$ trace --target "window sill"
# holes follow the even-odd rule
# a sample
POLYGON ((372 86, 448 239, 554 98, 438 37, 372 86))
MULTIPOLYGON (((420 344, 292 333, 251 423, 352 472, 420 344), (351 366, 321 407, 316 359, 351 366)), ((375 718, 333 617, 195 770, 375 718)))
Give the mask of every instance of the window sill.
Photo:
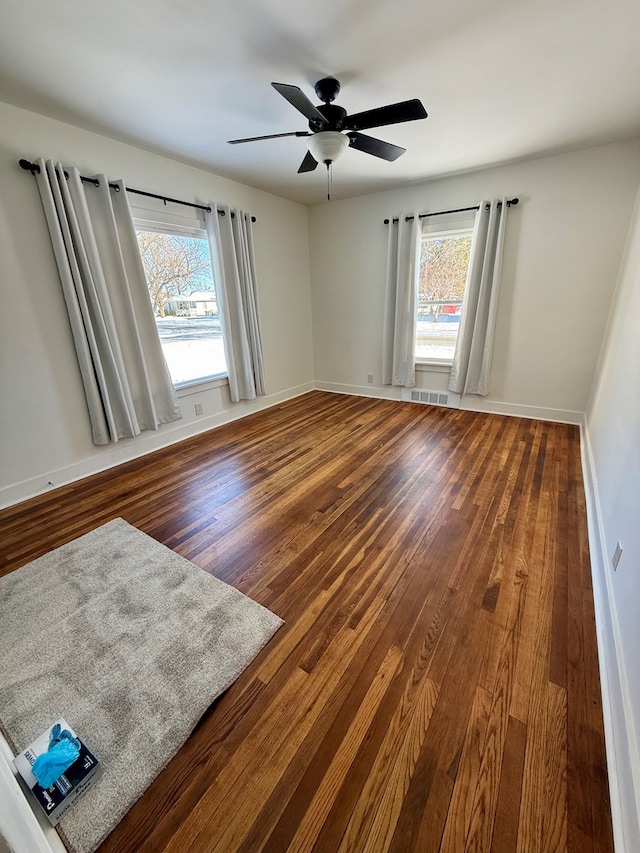
POLYGON ((210 377, 200 380, 175 386, 175 391, 178 398, 186 397, 191 395, 196 394, 226 385, 228 385, 228 376, 225 374, 217 376, 210 377))
POLYGON ((452 368, 452 362, 434 361, 421 360, 415 363, 415 368, 417 372, 450 373, 452 368))

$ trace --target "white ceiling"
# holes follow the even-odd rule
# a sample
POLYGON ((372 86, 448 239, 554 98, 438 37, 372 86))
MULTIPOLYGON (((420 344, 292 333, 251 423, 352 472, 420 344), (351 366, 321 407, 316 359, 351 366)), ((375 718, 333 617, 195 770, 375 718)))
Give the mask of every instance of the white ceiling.
MULTIPOLYGON (((323 169, 299 176, 296 171, 306 151, 305 139, 289 138, 230 146, 228 139, 306 129, 307 121, 270 86, 271 81, 297 84, 317 104, 312 84, 322 76, 336 76, 343 86, 336 102, 352 113, 412 98, 422 99, 430 118, 366 132, 409 150, 393 164, 350 149, 333 169, 333 198, 341 198, 453 172, 640 135, 640 0, 397 0, 385 3, 362 0, 106 0, 3 0, 0 39, 0 99, 153 150, 309 205, 324 200, 326 191, 323 169)), ((26 156, 48 155, 37 139, 26 156)))

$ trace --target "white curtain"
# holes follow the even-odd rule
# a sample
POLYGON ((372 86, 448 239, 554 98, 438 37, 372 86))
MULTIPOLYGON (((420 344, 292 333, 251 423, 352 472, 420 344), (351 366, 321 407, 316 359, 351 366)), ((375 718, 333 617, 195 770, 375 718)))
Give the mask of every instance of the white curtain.
POLYGON ((502 258, 508 206, 507 199, 482 201, 476 215, 466 288, 463 300, 461 323, 449 381, 449 390, 457 393, 487 395, 490 374, 495 322, 499 292, 502 258))
POLYGON ((56 259, 87 401, 94 444, 104 445, 181 418, 179 406, 165 361, 154 318, 124 184, 118 180, 119 191, 110 189, 105 175, 96 176, 99 184, 83 183, 77 168, 67 168, 68 180, 61 164, 39 159, 37 181, 56 259))
POLYGON ((207 228, 215 271, 216 290, 219 303, 231 398, 233 402, 252 399, 266 394, 264 370, 257 301, 257 287, 251 215, 241 211, 231 211, 227 206, 218 206, 211 204, 211 211, 205 214, 207 228))
POLYGON ((397 221, 389 222, 385 306, 383 337, 383 384, 410 387, 415 387, 415 351, 417 299, 418 254, 420 242, 420 221, 417 215, 408 219, 402 214, 397 221))

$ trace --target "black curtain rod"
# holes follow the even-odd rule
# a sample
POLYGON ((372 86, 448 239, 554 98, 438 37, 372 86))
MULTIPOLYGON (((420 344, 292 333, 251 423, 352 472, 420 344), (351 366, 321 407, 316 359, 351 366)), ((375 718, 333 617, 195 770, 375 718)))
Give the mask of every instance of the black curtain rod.
MULTIPOLYGON (((161 200, 166 204, 168 202, 191 207, 207 211, 211 211, 211 207, 164 196, 136 189, 130 187, 126 187, 127 192, 161 200)), ((18 164, 26 171, 30 171, 32 175, 41 171, 39 166, 25 159, 21 159, 18 164)), ((99 186, 98 179, 80 176, 82 182, 93 184, 95 186, 99 186)), ((109 187, 117 191, 121 191, 119 185, 113 183, 109 183, 109 187)), ((225 211, 218 209, 218 213, 224 217, 225 211)), ((256 217, 251 215, 251 221, 256 223, 256 217)), ((231 217, 235 219, 235 213, 231 211, 231 217)), ((68 174, 65 170, 64 174, 68 179, 68 174)))
MULTIPOLYGON (((479 205, 449 210, 440 211, 429 213, 421 214, 417 217, 420 219, 434 216, 479 210, 479 205)), ((515 198, 507 200, 507 206, 516 206, 519 202, 519 198, 515 196, 515 198)), ((398 217, 393 219, 384 219, 385 226, 391 222, 395 223, 399 221, 398 217)), ((404 221, 409 221, 414 219, 414 216, 406 216, 404 221)), ((499 201, 498 206, 503 205, 499 201)), ((489 209, 489 205, 487 205, 485 209, 489 209)))

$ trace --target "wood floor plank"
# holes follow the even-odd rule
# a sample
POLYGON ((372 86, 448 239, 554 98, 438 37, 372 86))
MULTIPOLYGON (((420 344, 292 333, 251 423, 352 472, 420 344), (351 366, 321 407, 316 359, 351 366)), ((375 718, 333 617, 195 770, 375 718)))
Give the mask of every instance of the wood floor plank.
POLYGON ((522 789, 526 738, 526 726, 515 718, 510 716, 508 721, 506 738, 494 828, 492 839, 491 853, 512 853, 516 850, 519 825, 519 807, 522 789))
POLYGON ((428 731, 411 780, 390 848, 395 853, 405 850, 438 850, 445 824, 470 715, 485 646, 489 636, 489 617, 480 605, 489 569, 485 566, 484 571, 474 576, 473 584, 465 587, 463 594, 456 595, 454 610, 439 641, 429 673, 433 679, 436 671, 441 673, 440 691, 428 731))
POLYGON ((190 739, 100 847, 99 853, 335 853, 465 853, 613 853, 613 846, 578 428, 573 426, 315 391, 0 512, 0 575, 119 516, 284 617, 285 624, 236 682, 204 715, 190 739))
MULTIPOLYGON (((592 700, 587 702, 586 714, 588 742, 589 746, 588 777, 587 782, 590 792, 592 833, 594 841, 594 848, 602 853, 613 852, 609 790, 607 782, 606 756, 604 746, 604 726, 599 703, 592 700)), ((600 684, 597 655, 595 644, 588 642, 588 638, 595 630, 595 618, 593 597, 590 590, 582 589, 581 594, 583 609, 582 624, 586 659, 585 664, 585 695, 592 697, 600 695, 600 684)))
POLYGON ((554 853, 558 850, 565 850, 567 845, 567 703, 566 690, 550 681, 547 687, 545 764, 546 786, 546 800, 543 810, 542 853, 554 853))
POLYGON ((491 846, 500 788, 500 776, 504 758, 511 703, 515 680, 515 672, 519 649, 518 639, 521 631, 526 601, 526 586, 520 583, 514 586, 507 622, 507 628, 502 643, 502 651, 491 693, 491 698, 476 785, 472 797, 471 816, 464 849, 468 851, 489 851, 491 846))
POLYGON ((541 578, 534 598, 527 596, 527 610, 525 616, 535 611, 535 619, 528 622, 532 632, 527 636, 527 671, 520 669, 521 684, 526 678, 528 699, 525 716, 527 721, 527 736, 523 784, 521 799, 517 853, 542 849, 543 841, 544 798, 546 781, 544 759, 547 731, 547 710, 548 654, 553 586, 553 552, 549 561, 548 548, 552 547, 552 538, 549 532, 549 500, 545 494, 540 500, 539 524, 536 530, 536 544, 529 573, 541 578))
POLYGON ((340 845, 339 853, 357 849, 365 851, 386 851, 389 847, 412 775, 429 725, 438 694, 438 686, 427 677, 420 682, 411 684, 403 696, 400 705, 390 723, 388 733, 382 745, 340 845))
MULTIPOLYGON (((330 765, 327 769, 289 845, 299 853, 306 853, 312 849, 322 826, 339 792, 344 776, 360 749, 386 690, 390 679, 402 658, 402 653, 397 647, 391 646, 367 693, 358 709, 348 730, 330 765)), ((272 836, 264 850, 282 850, 281 839, 272 836)))
POLYGON ((464 851, 473 816, 474 796, 478 782, 491 706, 491 695, 480 685, 476 690, 456 776, 441 843, 441 849, 451 851, 464 851))

